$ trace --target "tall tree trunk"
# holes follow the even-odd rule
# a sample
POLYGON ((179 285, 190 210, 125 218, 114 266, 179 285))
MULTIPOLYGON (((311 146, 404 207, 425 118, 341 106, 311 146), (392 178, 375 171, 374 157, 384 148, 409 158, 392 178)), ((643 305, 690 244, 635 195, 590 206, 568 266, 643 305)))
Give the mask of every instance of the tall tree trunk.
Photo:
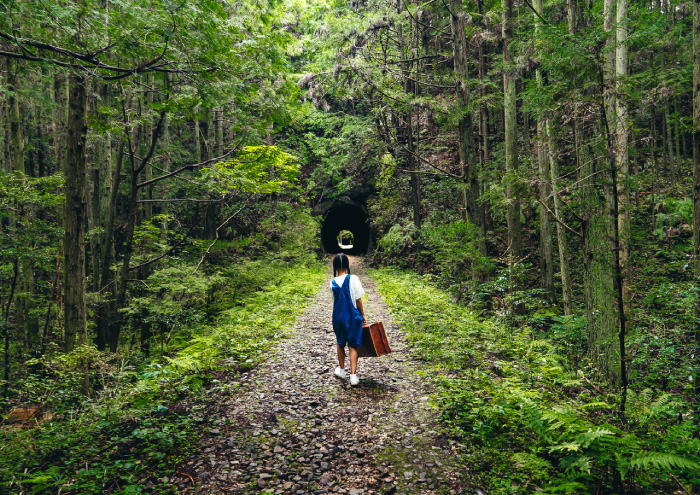
POLYGON ((517 261, 521 256, 522 247, 520 213, 520 196, 517 176, 518 166, 517 125, 517 105, 516 80, 511 65, 513 61, 510 44, 513 33, 513 0, 502 0, 503 14, 502 30, 503 44, 503 55, 505 66, 503 73, 504 101, 505 150, 506 186, 508 238, 509 250, 510 255, 517 261))
POLYGON ((60 72, 58 72, 55 78, 55 93, 56 113, 54 139, 54 149, 56 164, 56 168, 59 172, 64 170, 64 159, 66 152, 66 139, 69 107, 68 100, 69 92, 66 75, 60 72))
MULTIPOLYGON (((563 305, 564 313, 566 316, 573 314, 573 304, 572 285, 569 267, 569 258, 566 231, 563 225, 557 222, 557 233, 558 247, 560 262, 560 269, 562 285, 563 305)), ((561 188, 559 175, 557 150, 555 144, 555 135, 551 121, 547 119, 546 126, 546 133, 549 139, 549 149, 548 151, 549 157, 554 209, 556 217, 563 220, 563 210, 560 195, 561 188)))
POLYGON ((410 172, 411 200, 413 208, 413 221, 416 228, 420 229, 422 224, 421 197, 421 183, 416 160, 414 156, 416 152, 415 148, 413 132, 413 117, 412 113, 406 113, 404 120, 405 145, 408 151, 407 160, 408 169, 410 172))
POLYGON ((616 52, 615 48, 616 42, 616 37, 613 31, 615 16, 615 0, 604 0, 604 30, 607 34, 607 49, 604 55, 604 65, 603 69, 604 79, 603 85, 605 109, 609 128, 611 133, 615 134, 615 125, 617 120, 615 116, 616 105, 614 93, 615 65, 616 52))
POLYGON ((664 104, 664 139, 666 144, 668 156, 668 164, 670 180, 670 184, 675 184, 677 180, 676 162, 675 159, 673 145, 673 140, 671 128, 668 97, 664 104))
POLYGON ((202 151, 200 131, 200 124, 199 120, 195 116, 194 125, 194 136, 195 152, 195 156, 197 163, 203 162, 202 155, 202 151))
POLYGON ((650 215, 652 218, 652 231, 656 230, 656 203, 658 186, 659 166, 657 140, 657 121, 655 105, 651 104, 651 128, 650 132, 651 150, 653 169, 652 196, 650 208, 650 215))
MULTIPOLYGON (((480 118, 480 129, 482 146, 480 159, 482 171, 489 159, 489 130, 488 109, 485 103, 480 106, 479 112, 480 118)), ((487 235, 487 217, 488 203, 485 202, 480 205, 480 238, 479 251, 482 256, 488 256, 486 243, 487 235)), ((481 95, 484 101, 487 95, 487 90, 485 82, 486 72, 486 68, 484 52, 484 42, 479 42, 478 55, 478 64, 479 76, 481 84, 481 95)), ((481 181, 478 193, 483 195, 485 186, 484 182, 481 181)), ((478 1, 479 14, 482 14, 483 0, 478 1)))
MULTIPOLYGON (((451 26, 453 45, 454 70, 456 79, 455 83, 457 90, 458 103, 461 107, 461 115, 458 122, 458 143, 461 175, 463 180, 462 189, 462 205, 464 209, 464 219, 480 229, 483 219, 483 214, 478 203, 479 191, 479 186, 476 153, 471 110, 469 108, 471 96, 468 86, 467 49, 464 23, 465 15, 461 10, 461 3, 456 0, 450 0, 451 26)), ((485 255, 485 243, 480 242, 481 255, 485 255)))
MULTIPOLYGON (((3 142, 2 155, 2 162, 0 166, 4 172, 11 172, 10 143, 10 110, 8 98, 0 99, 0 121, 2 141, 3 142)), ((0 61, 0 83, 9 87, 8 76, 9 72, 7 68, 10 62, 10 59, 1 58, 0 61)))
MULTIPOLYGON (((553 241, 552 221, 546 206, 551 210, 551 181, 550 162, 547 155, 547 131, 545 117, 541 115, 537 121, 537 153, 539 180, 539 198, 541 202, 539 209, 540 229, 540 270, 542 287, 546 294, 547 301, 551 304, 556 304, 556 298, 554 284, 553 241)), ((536 71, 536 80, 539 88, 544 87, 544 80, 542 72, 538 67, 536 71)), ((541 15, 543 11, 543 0, 534 0, 533 4, 537 13, 541 15)), ((534 18, 535 23, 536 37, 541 36, 541 21, 536 14, 534 18)), ((543 57, 544 54, 537 54, 543 57)))
POLYGON ((87 342, 85 259, 86 194, 85 187, 87 119, 87 81, 84 75, 72 75, 70 79, 69 98, 69 110, 67 131, 65 163, 65 205, 64 224, 65 228, 64 247, 64 306, 65 350, 70 351, 76 346, 87 342))
MULTIPOLYGON (((8 138, 8 156, 9 170, 25 174, 24 152, 18 90, 18 78, 17 74, 18 64, 15 60, 9 59, 7 63, 8 84, 7 89, 8 96, 7 100, 9 129, 8 138)), ((21 336, 21 340, 26 341, 28 318, 28 298, 20 294, 15 305, 15 325, 21 336)), ((20 264, 18 284, 19 292, 24 293, 26 288, 25 281, 25 269, 26 261, 22 260, 20 264)), ((10 220, 14 227, 16 220, 13 216, 10 220)))
MULTIPOLYGON (((18 284, 23 293, 23 297, 18 297, 16 305, 16 326, 27 343, 38 341, 39 329, 39 319, 32 314, 35 307, 34 298, 36 291, 35 285, 34 268, 31 260, 24 258, 20 264, 20 278, 18 284)), ((9 150, 12 170, 25 174, 26 170, 25 161, 24 138, 22 130, 22 116, 20 112, 18 74, 19 64, 14 61, 8 61, 9 84, 8 89, 9 95, 8 99, 10 123, 10 143, 9 150)))
MULTIPOLYGON (((147 147, 151 142, 152 138, 153 126, 148 123, 144 125, 144 136, 143 141, 147 147)), ((146 221, 150 220, 153 215, 153 203, 147 202, 143 204, 143 216, 146 221)), ((143 176, 143 180, 146 181, 153 179, 153 168, 149 165, 144 169, 143 176)), ((153 92, 151 91, 146 94, 146 109, 150 112, 153 106, 153 92)), ((147 186, 143 192, 143 199, 149 200, 153 199, 153 186, 147 186)), ((149 87, 153 85, 153 73, 149 72, 147 75, 147 84, 149 87)))
POLYGON ((617 89, 616 106, 616 125, 615 134, 618 200, 618 225, 620 249, 619 254, 622 273, 622 290, 625 313, 629 312, 631 301, 630 283, 631 277, 630 255, 631 241, 629 175, 629 122, 627 105, 623 89, 623 85, 628 75, 628 50, 627 45, 628 27, 627 22, 628 0, 617 0, 616 53, 615 80, 617 89))
MULTIPOLYGON (((414 123, 414 110, 400 112, 398 121, 400 129, 397 134, 399 143, 404 148, 400 151, 406 155, 406 168, 410 174, 411 199, 413 210, 413 222, 416 228, 420 228, 422 223, 421 198, 421 180, 418 172, 419 167, 415 158, 416 152, 414 133, 413 129, 414 123)), ((399 25, 397 31, 397 40, 399 52, 401 53, 400 70, 403 77, 403 89, 406 94, 415 94, 416 89, 412 80, 412 63, 406 60, 405 54, 411 57, 413 39, 404 33, 403 26, 399 25)), ((398 1, 396 5, 398 14, 403 11, 404 5, 403 1, 398 1)))
MULTIPOLYGON (((163 146, 166 151, 161 163, 163 169, 163 173, 168 173, 170 170, 170 158, 169 154, 170 140, 170 123, 166 116, 166 119, 163 125, 163 146)), ((164 215, 161 224, 161 241, 163 242, 167 241, 168 222, 167 215, 169 211, 167 202, 162 204, 161 211, 164 215)), ((165 199, 169 199, 169 186, 166 184, 161 187, 161 194, 165 199)))
MULTIPOLYGON (((694 182, 693 189, 694 211, 694 271, 696 290, 696 294, 700 294, 700 0, 693 0, 693 123, 693 172, 694 182)), ((694 395, 695 400, 694 409, 695 436, 700 438, 700 397, 700 338, 700 296, 696 295, 695 306, 695 319, 694 338, 696 347, 695 354, 694 395)))
MULTIPOLYGON (((593 157, 588 143, 581 149, 582 177, 581 185, 582 201, 582 246, 584 270, 584 290, 587 320, 588 351, 591 359, 596 364, 602 375, 614 382, 619 373, 619 348, 616 343, 618 324, 618 315, 615 307, 612 254, 610 240, 613 234, 611 216, 610 195, 600 186, 609 187, 610 175, 605 162, 593 157)), ((587 136, 581 135, 582 142, 587 143, 587 136)))
MULTIPOLYGON (((683 129, 682 122, 682 116, 678 100, 679 100, 679 97, 674 97, 674 104, 676 116, 676 132, 677 136, 680 136, 681 142, 681 147, 683 159, 689 157, 687 146, 686 134, 683 129)), ((680 156, 681 151, 679 151, 680 156)), ((678 150, 678 144, 677 147, 678 150)))
MULTIPOLYGON (((95 237, 97 243, 93 257, 97 257, 97 261, 93 261, 95 284, 98 290, 104 287, 101 275, 103 271, 101 263, 105 260, 105 250, 113 250, 113 241, 107 241, 106 231, 110 216, 110 207, 113 183, 112 135, 106 131, 98 140, 95 145, 95 162, 96 177, 99 181, 96 193, 99 197, 98 211, 96 213, 96 224, 102 228, 103 232, 95 237)), ((108 108, 111 104, 111 88, 109 84, 99 84, 98 89, 101 105, 108 108)), ((102 124, 107 125, 107 116, 101 113, 102 124)))
POLYGON ((18 63, 10 59, 8 62, 8 96, 9 118, 10 129, 9 144, 9 156, 12 170, 25 173, 24 146, 24 142, 22 134, 22 118, 20 114, 18 88, 18 63))
POLYGON ((107 219, 104 225, 105 230, 104 237, 104 247, 102 254, 100 285, 100 290, 108 290, 111 295, 110 300, 105 302, 99 309, 97 317, 97 329, 96 344, 99 350, 104 350, 108 344, 117 324, 116 304, 117 290, 114 283, 116 275, 112 269, 114 228, 115 224, 118 189, 121 177, 121 172, 124 156, 125 143, 122 139, 118 150, 115 169, 112 179, 108 201, 107 219))
POLYGON ((224 147, 223 140, 224 133, 223 132, 223 110, 220 108, 215 111, 215 149, 214 156, 222 156, 224 147))
POLYGON ((678 108, 677 97, 673 97, 674 115, 673 122, 675 142, 676 157, 678 165, 677 170, 679 175, 683 174, 681 168, 682 167, 684 151, 682 151, 681 144, 681 137, 682 133, 680 127, 680 113, 678 108))
MULTIPOLYGON (((131 258, 133 250, 135 226, 137 222, 138 208, 138 175, 136 161, 134 155, 138 152, 138 147, 132 147, 130 151, 130 161, 131 167, 130 180, 130 190, 127 217, 126 233, 125 231, 126 240, 120 273, 119 277, 116 298, 116 308, 118 310, 124 307, 126 302, 126 294, 129 277, 131 258)), ((116 352, 118 347, 121 328, 121 322, 118 322, 110 327, 109 344, 110 352, 116 352)))

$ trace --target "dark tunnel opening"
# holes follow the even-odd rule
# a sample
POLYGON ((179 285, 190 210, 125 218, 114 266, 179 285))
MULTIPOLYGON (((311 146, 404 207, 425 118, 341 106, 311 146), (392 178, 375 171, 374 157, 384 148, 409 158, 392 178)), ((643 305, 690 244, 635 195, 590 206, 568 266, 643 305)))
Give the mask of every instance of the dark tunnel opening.
POLYGON ((349 204, 339 204, 332 207, 326 214, 323 220, 321 230, 321 240, 323 248, 326 253, 337 253, 342 252, 355 255, 366 253, 369 249, 371 236, 367 216, 361 207, 349 204), (341 231, 348 231, 352 232, 352 248, 342 248, 339 244, 338 237, 341 231))

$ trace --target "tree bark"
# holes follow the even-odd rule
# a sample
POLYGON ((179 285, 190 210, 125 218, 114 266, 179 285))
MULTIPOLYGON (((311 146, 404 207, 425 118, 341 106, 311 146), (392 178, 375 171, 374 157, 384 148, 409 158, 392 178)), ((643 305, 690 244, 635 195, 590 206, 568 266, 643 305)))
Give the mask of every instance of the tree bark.
MULTIPOLYGON (((618 326, 618 315, 615 307, 612 253, 610 240, 613 234, 612 227, 610 197, 599 184, 609 187, 610 181, 610 174, 606 163, 593 157, 587 144, 581 149, 582 177, 581 187, 582 199, 582 223, 584 275, 584 290, 587 321, 588 352, 591 359, 597 366, 603 376, 614 382, 619 378, 619 348, 616 342, 618 326)), ((582 142, 586 143, 586 135, 581 135, 582 142)))
MULTIPOLYGON (((33 264, 29 258, 23 258, 20 263, 20 278, 18 284, 23 295, 17 298, 16 307, 16 327, 27 344, 38 341, 39 331, 39 319, 32 313, 35 307, 34 297, 36 292, 34 270, 33 264)), ((23 119, 20 112, 19 97, 19 90, 18 63, 14 61, 8 61, 8 73, 9 77, 8 92, 10 135, 9 151, 12 170, 26 175, 24 140, 22 125, 23 119)))
POLYGON ((9 77, 8 92, 9 122, 10 129, 9 148, 9 156, 12 170, 25 173, 24 146, 24 142, 22 134, 22 120, 19 107, 18 82, 18 63, 10 59, 8 62, 8 73, 9 77))
POLYGON ((408 170, 412 171, 410 175, 411 197, 413 208, 413 219, 415 227, 420 229, 422 224, 421 197, 421 183, 419 173, 412 172, 417 170, 417 163, 415 157, 416 151, 414 143, 413 128, 413 117, 412 113, 406 113, 404 122, 405 126, 405 135, 406 145, 408 152, 407 160, 408 164, 408 170))
POLYGON ((109 199, 108 216, 105 223, 104 244, 105 248, 102 252, 102 257, 100 281, 100 290, 109 290, 112 299, 103 304, 99 309, 97 319, 97 327, 96 344, 99 350, 104 350, 108 344, 114 328, 117 324, 116 320, 116 308, 115 304, 117 293, 117 289, 114 284, 116 274, 112 269, 114 228, 115 224, 117 195, 119 186, 124 155, 125 142, 122 140, 117 154, 115 171, 113 175, 109 199))
MULTIPOLYGON (((467 46, 464 23, 465 15, 461 10, 461 3, 456 0, 450 0, 451 28, 453 43, 453 54, 458 104, 461 108, 461 115, 458 122, 458 141, 461 176, 463 181, 462 188, 462 206, 464 210, 464 219, 481 230, 483 219, 483 214, 478 203, 479 191, 479 185, 472 115, 470 104, 471 95, 468 87, 467 46)), ((485 242, 479 242, 481 255, 485 255, 485 242)))
POLYGON ((616 101, 616 119, 615 134, 617 178, 618 201, 618 225, 620 249, 619 253, 622 276, 622 290, 625 313, 629 312, 631 303, 630 281, 631 277, 630 255, 631 245, 630 205, 629 178, 629 121, 627 104, 624 95, 624 89, 623 85, 628 75, 628 50, 627 46, 628 28, 627 24, 628 0, 618 0, 616 18, 616 63, 615 67, 616 101))
POLYGON ((72 75, 70 79, 69 98, 69 110, 67 131, 65 165, 65 197, 64 224, 65 228, 64 247, 64 305, 65 349, 68 353, 76 346, 87 342, 85 259, 86 192, 85 187, 87 120, 87 83, 84 75, 72 75))
MULTIPOLYGON (((558 247, 560 262, 560 269, 562 285, 563 305, 564 313, 566 316, 573 314, 573 301, 572 286, 569 265, 569 258, 566 231, 563 225, 557 222, 557 233, 558 247)), ((546 133, 549 140, 549 147, 548 151, 550 166, 554 211, 557 218, 563 219, 563 213, 562 202, 560 196, 561 189, 558 166, 558 159, 552 123, 550 119, 546 123, 546 133)))
POLYGON ((693 178, 694 224, 693 240, 694 250, 694 270, 696 290, 694 339, 696 347, 694 367, 695 371, 694 380, 694 410, 695 436, 700 437, 700 384, 700 326, 700 297, 696 294, 700 294, 700 0, 693 0, 693 88, 692 92, 693 100, 693 178))
POLYGON ((604 65, 603 70, 604 78, 603 85, 605 108, 608 124, 611 133, 615 134, 615 124, 617 120, 615 116, 616 106, 614 92, 615 64, 616 52, 615 48, 616 42, 616 37, 613 32, 615 16, 615 0, 604 0, 604 30, 607 34, 607 49, 604 55, 604 65))
MULTIPOLYGON (((153 130, 153 126, 147 122, 144 126, 144 136, 143 141, 147 147, 151 143, 153 130)), ((153 203, 147 202, 143 204, 143 219, 147 221, 151 219, 153 215, 153 203)), ((148 113, 152 110, 154 100, 152 91, 149 91, 146 95, 146 107, 148 113)), ((146 181, 153 179, 153 168, 149 165, 143 170, 143 179, 146 181)), ((143 198, 149 200, 153 199, 153 186, 147 186, 143 192, 143 198)), ((146 83, 149 87, 153 85, 153 73, 148 73, 146 79, 146 83)))
POLYGON ((56 113, 54 139, 54 149, 57 171, 64 171, 64 159, 66 152, 66 139, 69 104, 67 77, 63 73, 58 72, 55 78, 55 93, 56 113))
POLYGON ((223 142, 223 110, 220 108, 215 111, 215 151, 214 156, 222 156, 224 147, 223 142))
POLYGON ((518 168, 517 123, 517 106, 516 79, 512 72, 512 66, 513 58, 510 45, 513 31, 513 0, 502 0, 503 14, 502 30, 503 44, 503 55, 505 66, 503 76, 504 98, 505 153, 507 211, 509 253, 517 262, 521 256, 522 250, 520 212, 520 196, 517 176, 518 168))
MULTIPOLYGON (((0 100, 0 115, 1 119, 0 123, 2 135, 3 148, 2 149, 2 163, 0 166, 4 172, 10 172, 11 168, 10 147, 10 111, 8 99, 4 99, 0 100)), ((0 59, 0 82, 9 86, 8 67, 10 60, 2 58, 4 59, 0 59)))
MULTIPOLYGON (((547 155, 547 130, 545 116, 540 116, 537 121, 537 153, 539 180, 539 198, 542 203, 539 207, 540 232, 540 270, 542 287, 546 294, 547 301, 551 304, 556 304, 556 298, 554 284, 553 241, 552 221, 545 205, 551 209, 551 181, 550 162, 547 155)), ((535 14, 534 17, 536 38, 541 35, 541 19, 535 14)), ((538 68, 535 75, 538 87, 542 88, 544 84, 543 72, 538 68)), ((543 0, 534 0, 533 4, 537 13, 541 15, 543 11, 543 0)), ((537 54, 542 56, 545 54, 537 54)))
MULTIPOLYGON (((93 290, 98 291, 103 287, 101 278, 102 270, 101 265, 105 257, 105 250, 113 250, 112 242, 107 243, 106 229, 110 216, 110 202, 113 184, 112 137, 109 131, 98 137, 95 143, 95 161, 93 175, 93 180, 95 184, 93 202, 93 225, 103 229, 102 234, 91 236, 91 250, 93 270, 93 290)), ((103 107, 109 107, 111 103, 111 87, 107 84, 98 84, 99 104, 103 107)), ((106 127, 108 123, 106 117, 103 112, 98 112, 98 117, 106 127)))

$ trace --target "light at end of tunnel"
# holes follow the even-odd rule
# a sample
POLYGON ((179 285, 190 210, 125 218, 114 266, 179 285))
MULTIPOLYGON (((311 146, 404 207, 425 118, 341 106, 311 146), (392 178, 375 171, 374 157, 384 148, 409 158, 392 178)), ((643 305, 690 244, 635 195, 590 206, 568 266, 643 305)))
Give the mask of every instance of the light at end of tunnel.
POLYGON ((352 232, 348 230, 341 230, 338 234, 337 239, 339 248, 344 250, 348 250, 353 249, 354 245, 354 236, 352 232))

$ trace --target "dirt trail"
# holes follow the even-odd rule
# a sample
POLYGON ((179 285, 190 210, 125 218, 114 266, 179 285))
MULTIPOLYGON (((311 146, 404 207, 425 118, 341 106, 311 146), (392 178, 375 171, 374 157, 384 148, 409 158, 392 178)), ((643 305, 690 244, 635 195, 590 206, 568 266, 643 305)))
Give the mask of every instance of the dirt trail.
POLYGON ((360 276, 368 296, 365 308, 370 321, 383 321, 394 353, 380 358, 361 358, 358 369, 360 386, 350 387, 348 380, 335 379, 332 371, 337 365, 334 336, 331 329, 332 297, 329 287, 331 273, 311 303, 296 322, 294 336, 280 343, 274 355, 262 366, 244 375, 239 388, 234 394, 219 397, 220 416, 202 448, 200 458, 190 460, 178 470, 191 476, 173 478, 183 493, 214 494, 222 493, 327 494, 445 494, 462 492, 453 469, 454 455, 447 442, 436 433, 436 412, 428 401, 429 381, 413 372, 421 367, 406 350, 403 334, 391 320, 388 310, 371 279, 363 272, 359 258, 351 258, 351 270, 360 276))

